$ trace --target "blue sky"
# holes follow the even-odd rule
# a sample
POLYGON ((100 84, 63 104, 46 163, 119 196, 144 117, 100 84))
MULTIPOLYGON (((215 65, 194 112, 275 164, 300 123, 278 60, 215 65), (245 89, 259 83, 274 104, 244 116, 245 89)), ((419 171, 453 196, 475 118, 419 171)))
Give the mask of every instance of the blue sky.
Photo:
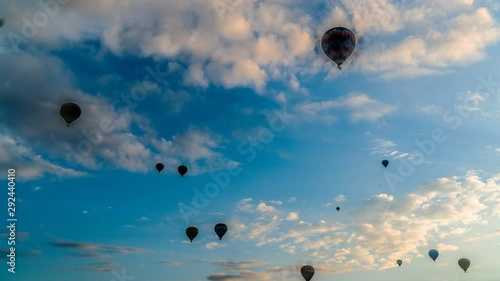
MULTIPOLYGON (((1 280, 131 280, 135 281, 194 280, 302 280, 299 268, 308 263, 317 270, 312 280, 437 280, 493 281, 500 274, 495 263, 500 245, 500 147, 497 126, 500 116, 500 48, 500 5, 494 1, 453 0, 423 1, 326 1, 319 3, 304 0, 282 1, 195 0, 177 1, 63 0, 25 3, 0 1, 0 17, 6 21, 0 29, 0 160, 1 170, 16 169, 16 274, 7 272, 7 228, 0 230, 1 280), (332 26, 345 26, 355 33, 358 46, 340 70, 318 50, 321 35, 332 26), (78 102, 83 113, 68 129, 58 112, 64 102, 78 102), (220 241, 212 228, 221 222, 227 223, 228 232, 220 241), (199 235, 191 244, 184 232, 189 225, 198 227, 199 235), (456 264, 462 256, 472 260, 466 275, 456 264), (435 247, 441 254, 434 264, 426 252, 435 247), (183 178, 175 171, 182 163, 190 168, 183 178), (154 169, 158 161, 166 167, 160 174, 154 169), (384 169, 382 159, 391 161, 384 169)), ((0 198, 7 202, 7 176, 0 180, 5 189, 0 198)), ((2 218, 6 225, 7 203, 2 218)))

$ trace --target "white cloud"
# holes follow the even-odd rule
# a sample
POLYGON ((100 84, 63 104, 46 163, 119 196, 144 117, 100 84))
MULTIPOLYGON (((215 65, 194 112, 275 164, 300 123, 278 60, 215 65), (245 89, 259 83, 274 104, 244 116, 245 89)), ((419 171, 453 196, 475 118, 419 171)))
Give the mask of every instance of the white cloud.
POLYGON ((286 218, 287 221, 294 221, 299 219, 299 213, 297 212, 292 212, 288 213, 288 214, 286 218))
POLYGON ((259 241, 256 245, 259 247, 267 243, 265 240, 267 236, 268 235, 274 231, 281 222, 282 220, 276 215, 274 215, 270 221, 266 224, 259 222, 251 224, 250 230, 248 234, 248 238, 251 239, 258 239, 259 241))
POLYGON ((214 250, 212 249, 218 248, 224 246, 224 245, 217 242, 209 242, 211 243, 207 243, 205 246, 205 248, 209 249, 210 250, 214 250))
POLYGON ((341 202, 346 201, 346 197, 344 195, 340 195, 336 197, 335 200, 337 202, 341 202))
POLYGON ((429 114, 437 114, 441 113, 443 109, 442 108, 441 106, 433 105, 430 105, 420 108, 420 111, 429 114))
MULTIPOLYGON (((51 174, 55 176, 59 179, 66 177, 81 177, 88 176, 88 173, 77 171, 71 168, 66 168, 51 162, 37 153, 23 142, 19 140, 17 141, 12 137, 8 135, 4 135, 0 133, 0 164, 6 167, 12 167, 13 163, 16 163, 16 170, 18 174, 22 174, 23 176, 16 179, 21 182, 38 179, 48 174, 51 174)), ((34 188, 36 192, 42 188, 39 186, 34 188)))
POLYGON ((379 72, 386 78, 406 77, 442 73, 454 66, 467 65, 484 59, 486 47, 495 44, 500 38, 500 30, 489 11, 483 7, 473 8, 472 3, 456 2, 461 4, 454 6, 453 10, 445 9, 443 1, 435 2, 422 2, 417 5, 413 3, 395 4, 385 0, 365 2, 357 6, 347 1, 343 1, 353 18, 353 23, 357 31, 357 35, 368 39, 364 44, 362 51, 357 52, 352 60, 353 68, 371 72, 379 72), (376 27, 375 30, 357 30, 361 26, 376 27), (404 33, 409 35, 400 39, 394 35, 404 33), (464 34, 468 34, 468 40, 464 40, 464 34), (392 41, 392 44, 381 44, 385 42, 392 41))
POLYGON ((436 246, 436 249, 441 252, 448 251, 454 251, 458 250, 458 246, 451 245, 440 243, 436 246))
POLYGON ((237 209, 244 212, 249 213, 253 212, 254 208, 254 205, 248 203, 252 201, 252 199, 250 198, 246 198, 241 200, 240 200, 237 205, 237 209))
POLYGON ((406 152, 402 152, 395 149, 396 145, 395 143, 389 140, 378 138, 371 141, 375 144, 371 147, 372 153, 371 151, 371 155, 376 155, 384 157, 390 157, 394 159, 396 159, 406 157, 410 158, 415 156, 412 154, 411 156, 410 154, 406 152))
MULTIPOLYGON (((210 83, 220 83, 227 87, 249 86, 261 91, 270 78, 289 82, 291 89, 298 91, 300 87, 294 78, 299 74, 311 74, 329 70, 339 75, 330 61, 325 62, 323 54, 318 55, 314 49, 317 42, 327 28, 337 25, 350 26, 358 40, 357 48, 345 64, 344 71, 362 71, 380 74, 386 78, 442 73, 456 66, 471 64, 486 58, 485 50, 500 40, 500 29, 488 8, 473 5, 473 1, 429 1, 394 3, 387 0, 356 2, 345 0, 329 5, 329 10, 319 16, 317 9, 326 10, 317 3, 302 1, 255 2, 235 1, 222 10, 212 3, 195 0, 179 1, 162 1, 142 0, 126 3, 117 0, 89 1, 72 1, 60 7, 57 17, 51 17, 47 25, 39 30, 30 43, 56 48, 69 41, 78 42, 94 39, 102 39, 105 47, 119 55, 132 54, 179 59, 188 67, 184 76, 187 83, 204 87, 210 83)), ((35 3, 14 4, 6 2, 5 9, 12 18, 3 28, 6 32, 22 30, 22 17, 32 18, 34 13, 41 8, 35 3)), ((489 4, 494 11, 497 5, 489 4)))
POLYGON ((264 213, 271 213, 275 211, 275 208, 271 206, 267 205, 263 202, 261 202, 257 207, 257 211, 264 213))
POLYGON ((296 201, 296 198, 295 197, 291 197, 291 198, 287 200, 287 202, 292 203, 296 201))
POLYGON ((165 169, 176 172, 179 165, 184 164, 180 159, 188 159, 187 167, 188 166, 190 175, 197 175, 209 171, 215 171, 223 169, 233 169, 239 166, 239 163, 226 158, 223 154, 216 150, 222 149, 221 144, 223 138, 219 135, 214 133, 206 128, 200 129, 193 127, 189 127, 184 133, 174 135, 170 141, 163 138, 159 140, 153 139, 151 144, 163 155, 168 155, 161 157, 157 157, 158 162, 162 162, 165 166, 165 169))
POLYGON ((381 102, 371 99, 368 95, 361 93, 352 93, 347 96, 343 98, 340 98, 337 102, 339 107, 346 107, 352 111, 351 116, 352 121, 366 120, 371 121, 375 121, 395 111, 396 107, 391 105, 387 105, 381 102))
MULTIPOLYGON (((362 207, 346 215, 345 222, 328 217, 315 223, 301 220, 297 222, 290 228, 285 229, 281 228, 283 220, 276 215, 266 221, 244 222, 251 231, 245 234, 246 239, 255 240, 257 246, 268 245, 276 245, 285 252, 291 254, 298 252, 305 253, 318 260, 318 266, 331 273, 342 271, 383 269, 396 266, 394 260, 404 257, 407 262, 422 256, 422 252, 442 238, 451 239, 459 243, 461 237, 467 236, 474 225, 487 225, 489 221, 500 218, 500 213, 496 207, 500 202, 500 175, 482 181, 475 173, 472 172, 463 177, 440 178, 421 186, 408 195, 396 198, 387 194, 378 194, 365 201, 362 207), (332 265, 342 264, 344 268, 332 265)), ((443 251, 451 251, 458 250, 458 246, 452 244, 438 243, 434 247, 443 251)), ((285 219, 296 218, 292 211, 285 215, 285 219)), ((500 231, 482 236, 489 238, 496 236, 500 231)), ((465 239, 465 242, 479 241, 479 239, 465 239)), ((282 211, 276 210, 278 214, 282 211)))
POLYGON ((311 120, 318 120, 328 124, 335 122, 337 118, 332 112, 333 109, 347 109, 350 113, 351 121, 356 122, 364 120, 373 122, 395 111, 396 107, 391 105, 387 105, 381 102, 371 99, 367 94, 354 92, 344 97, 339 98, 335 100, 297 104, 295 108, 298 113, 311 120))
POLYGON ((490 239, 494 237, 500 236, 500 230, 496 230, 491 233, 484 234, 486 235, 467 237, 469 238, 464 239, 464 242, 472 242, 485 240, 490 239))
POLYGON ((164 162, 166 170, 174 172, 181 162, 188 165, 190 175, 201 174, 205 172, 237 167, 239 163, 226 158, 221 151, 225 148, 220 144, 224 141, 221 136, 207 129, 191 127, 186 130, 171 137, 158 138, 157 134, 150 126, 150 121, 133 110, 141 101, 136 101, 129 105, 119 99, 110 100, 99 94, 95 96, 73 89, 72 82, 76 79, 63 65, 62 61, 53 57, 41 55, 36 56, 20 52, 13 61, 11 56, 1 56, 0 75, 7 83, 1 87, 5 94, 0 96, 0 118, 10 118, 11 122, 3 123, 0 129, 0 142, 4 144, 0 149, 0 163, 17 163, 24 176, 19 180, 31 180, 40 178, 47 174, 52 174, 59 178, 87 176, 89 174, 75 169, 80 168, 95 170, 111 167, 129 171, 145 173, 154 169, 150 161, 164 162), (68 130, 59 114, 47 114, 47 112, 58 112, 60 105, 69 101, 77 101, 84 113, 68 130), (35 90, 41 98, 34 102, 30 94, 35 90), (61 159, 63 165, 50 162, 44 159, 61 159), (33 77, 29 83, 24 83, 26 76, 33 77), (159 151, 158 155, 152 152, 152 147, 159 151), (131 133, 131 127, 137 128, 131 133), (7 85, 18 85, 13 87, 7 85), (43 151, 43 156, 39 155, 43 151))

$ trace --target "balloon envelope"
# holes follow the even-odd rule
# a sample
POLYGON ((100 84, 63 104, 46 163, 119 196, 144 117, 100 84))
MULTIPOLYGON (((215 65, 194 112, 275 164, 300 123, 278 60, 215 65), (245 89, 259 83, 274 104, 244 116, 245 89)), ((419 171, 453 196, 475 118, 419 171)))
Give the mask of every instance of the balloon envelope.
POLYGON ((336 207, 336 210, 339 211, 340 209, 340 207, 336 207))
POLYGON ((187 173, 188 169, 186 166, 182 165, 178 167, 178 171, 181 176, 185 175, 187 173))
POLYGON ((470 261, 466 258, 461 258, 458 262, 459 265, 464 271, 466 274, 466 270, 469 268, 470 264, 470 261))
POLYGON ((428 255, 435 261, 439 255, 439 252, 435 249, 431 249, 430 251, 429 249, 428 255))
POLYGON ((309 265, 304 265, 301 269, 301 273, 304 279, 307 281, 311 280, 315 272, 313 267, 309 265))
POLYGON ((402 260, 397 260, 397 263, 400 267, 402 263, 402 260))
POLYGON ((214 229, 216 233, 220 240, 224 236, 227 231, 227 226, 225 224, 221 223, 215 225, 214 229))
POLYGON ((164 169, 164 165, 161 163, 157 163, 156 166, 157 171, 160 172, 164 169))
POLYGON ((198 233, 198 229, 195 227, 188 227, 186 230, 186 234, 192 243, 192 240, 196 237, 198 233))
POLYGON ((0 28, 4 25, 5 21, 4 20, 0 18, 0 28))
POLYGON ((356 44, 356 40, 354 35, 352 31, 344 27, 334 27, 325 32, 321 40, 321 45, 324 52, 331 60, 337 64, 339 69, 341 69, 341 66, 347 59, 352 53, 354 49, 356 44))
POLYGON ((388 160, 383 160, 382 163, 383 166, 386 167, 388 166, 389 162, 388 160))
POLYGON ((68 127, 73 122, 79 118, 81 114, 81 110, 79 106, 77 104, 73 103, 66 103, 61 106, 60 110, 60 114, 67 124, 68 127))

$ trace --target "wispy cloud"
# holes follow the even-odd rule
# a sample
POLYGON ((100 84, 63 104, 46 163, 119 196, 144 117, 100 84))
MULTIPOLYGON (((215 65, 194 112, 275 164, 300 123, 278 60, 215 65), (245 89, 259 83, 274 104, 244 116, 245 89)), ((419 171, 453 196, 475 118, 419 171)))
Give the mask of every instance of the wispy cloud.
MULTIPOLYGON (((369 198, 361 207, 346 215, 345 222, 325 218, 316 222, 300 220, 278 235, 274 229, 281 229, 284 222, 297 220, 299 215, 293 212, 283 213, 285 220, 276 215, 264 221, 253 222, 248 218, 242 221, 251 231, 244 233, 246 239, 254 240, 257 246, 268 245, 277 245, 286 253, 305 252, 320 261, 318 265, 328 272, 341 272, 370 269, 395 267, 393 260, 403 257, 407 260, 421 256, 422 247, 433 244, 436 239, 460 237, 471 232, 468 226, 485 224, 490 220, 500 217, 500 213, 495 206, 500 203, 500 190, 495 182, 490 179, 481 180, 475 173, 468 173, 468 176, 437 179, 422 186, 406 196, 397 199, 392 195, 380 194, 369 198), (342 268, 333 265, 342 264, 346 266, 342 268), (403 236, 407 239, 397 239, 403 236)), ((437 243, 434 247, 447 251, 456 251, 459 247, 452 244, 437 243)), ((498 235, 497 231, 482 237, 486 239, 498 235)), ((465 242, 478 241, 478 239, 470 238, 465 242)), ((275 214, 282 214, 282 210, 277 209, 275 214)))
POLYGON ((179 266, 183 264, 183 262, 177 261, 157 261, 159 262, 155 262, 153 263, 161 264, 165 264, 171 266, 179 266))
POLYGON ((233 281, 238 280, 247 281, 254 280, 272 280, 270 274, 266 272, 253 269, 259 267, 267 263, 252 261, 243 262, 223 261, 217 261, 212 263, 222 267, 229 273, 215 273, 208 276, 207 280, 233 281))
POLYGON ((288 213, 288 214, 286 218, 287 221, 294 221, 299 219, 299 213, 297 212, 292 212, 288 213))
POLYGON ((95 263, 83 266, 73 267, 69 269, 80 271, 87 271, 106 272, 111 272, 115 270, 119 265, 119 263, 113 262, 98 262, 100 263, 95 263))
MULTIPOLYGON (((6 135, 2 135, 0 132, 0 164, 6 167, 15 167, 18 173, 23 175, 16 180, 22 182, 32 180, 39 179, 46 175, 53 175, 59 177, 82 177, 89 176, 88 173, 75 170, 71 168, 67 168, 53 163, 36 153, 30 148, 24 145, 20 141, 16 141, 13 137, 6 135)), ((34 188, 36 192, 42 188, 38 186, 34 188)))
POLYGON ((333 113, 333 109, 345 109, 350 112, 350 117, 351 121, 356 122, 364 120, 373 122, 395 111, 397 107, 392 105, 388 105, 370 98, 367 94, 354 92, 344 97, 338 99, 319 102, 302 103, 295 106, 296 111, 303 115, 311 120, 318 120, 328 124, 335 122, 337 118, 333 113))
POLYGON ((442 107, 437 105, 430 105, 420 108, 419 111, 420 111, 427 114, 438 114, 442 112, 442 107))
POLYGON ((345 196, 344 195, 340 195, 336 197, 335 200, 337 202, 343 202, 347 200, 345 196))
POLYGON ((122 254, 139 254, 146 253, 150 252, 150 250, 139 248, 115 246, 101 244, 78 242, 52 242, 48 244, 57 248, 75 251, 68 254, 73 257, 94 258, 107 258, 111 255, 122 254))

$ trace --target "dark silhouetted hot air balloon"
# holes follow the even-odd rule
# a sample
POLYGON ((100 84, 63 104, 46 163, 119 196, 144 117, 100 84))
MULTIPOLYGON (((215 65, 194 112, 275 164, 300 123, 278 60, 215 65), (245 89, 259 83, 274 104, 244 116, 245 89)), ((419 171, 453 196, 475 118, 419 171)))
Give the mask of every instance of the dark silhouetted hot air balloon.
POLYGON ((310 281, 312 278, 315 272, 313 267, 309 265, 304 265, 301 269, 301 273, 303 277, 306 281, 310 281))
POLYGON ((219 238, 220 241, 223 236, 224 236, 227 231, 227 226, 225 224, 221 223, 220 223, 216 225, 215 225, 214 229, 216 233, 219 238))
POLYGON ((192 242, 198 234, 198 229, 195 227, 188 227, 186 230, 186 234, 190 240, 192 242))
POLYGON ((458 264, 464 271, 465 274, 470 265, 470 263, 469 259, 465 258, 462 258, 458 260, 458 264))
POLYGON ((0 20, 0 29, 5 23, 5 22, 1 17, 0 20))
POLYGON ((157 171, 160 172, 164 169, 164 164, 160 163, 157 163, 156 166, 157 171))
POLYGON ((386 167, 388 166, 389 162, 388 160, 383 160, 382 163, 383 166, 386 167))
POLYGON ((402 263, 402 260, 398 259, 397 262, 397 263, 400 267, 402 263))
POLYGON ((435 249, 430 249, 428 253, 429 257, 431 257, 432 260, 433 258, 434 263, 435 261, 438 257, 439 256, 439 252, 435 249))
POLYGON ((336 210, 339 211, 340 209, 340 207, 336 207, 336 210))
POLYGON ((333 62, 337 64, 339 69, 342 69, 341 66, 347 59, 351 55, 355 48, 356 44, 356 40, 354 35, 352 31, 344 27, 334 27, 325 32, 321 40, 321 45, 324 52, 333 62))
POLYGON ((79 118, 81 114, 81 110, 79 106, 77 104, 73 103, 66 103, 61 106, 60 110, 60 114, 67 124, 68 127, 73 122, 79 118))
POLYGON ((188 169, 186 166, 182 165, 178 167, 178 171, 182 178, 186 173, 187 173, 188 169))

